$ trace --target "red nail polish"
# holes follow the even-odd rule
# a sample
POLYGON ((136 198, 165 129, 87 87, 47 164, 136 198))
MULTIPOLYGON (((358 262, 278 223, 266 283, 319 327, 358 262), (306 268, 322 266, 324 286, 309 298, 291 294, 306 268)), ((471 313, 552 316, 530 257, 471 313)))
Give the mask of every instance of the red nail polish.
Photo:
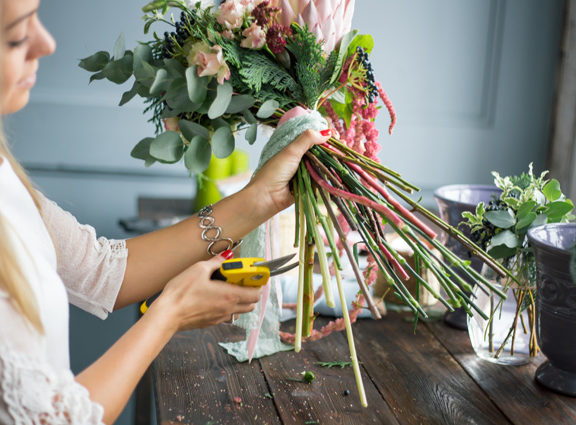
POLYGON ((227 260, 233 257, 234 255, 233 251, 231 250, 224 250, 220 255, 227 260))
POLYGON ((331 134, 331 130, 330 129, 327 129, 320 131, 320 134, 323 136, 327 136, 331 134))

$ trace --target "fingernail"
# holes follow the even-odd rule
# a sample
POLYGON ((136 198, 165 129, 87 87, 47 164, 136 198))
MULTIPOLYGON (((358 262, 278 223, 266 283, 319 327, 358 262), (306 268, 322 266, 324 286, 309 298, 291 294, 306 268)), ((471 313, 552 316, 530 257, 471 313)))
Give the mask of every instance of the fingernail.
POLYGON ((233 257, 234 254, 232 250, 225 250, 220 254, 223 258, 227 260, 233 257))
POLYGON ((331 130, 330 129, 327 129, 320 131, 320 134, 323 136, 327 136, 331 134, 331 130))

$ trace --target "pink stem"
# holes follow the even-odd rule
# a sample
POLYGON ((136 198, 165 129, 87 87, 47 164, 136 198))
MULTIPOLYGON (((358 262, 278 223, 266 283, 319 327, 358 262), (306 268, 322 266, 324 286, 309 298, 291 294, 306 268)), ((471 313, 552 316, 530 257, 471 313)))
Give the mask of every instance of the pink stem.
POLYGON ((358 174, 371 186, 379 192, 384 198, 388 202, 403 216, 409 221, 418 227, 432 239, 436 238, 436 233, 410 211, 402 205, 387 192, 385 188, 378 184, 378 182, 370 175, 357 165, 353 163, 347 162, 347 165, 358 174))
POLYGON ((379 244, 379 249, 382 251, 389 262, 393 267, 400 275, 401 278, 406 281, 410 279, 410 277, 406 272, 404 269, 397 260, 383 244, 379 244))
POLYGON ((401 229, 404 227, 404 222, 391 210, 387 207, 361 196, 339 189, 335 188, 330 185, 319 176, 309 162, 310 161, 304 161, 307 168, 312 178, 323 188, 333 195, 338 196, 344 199, 356 202, 377 211, 381 213, 397 227, 401 229))

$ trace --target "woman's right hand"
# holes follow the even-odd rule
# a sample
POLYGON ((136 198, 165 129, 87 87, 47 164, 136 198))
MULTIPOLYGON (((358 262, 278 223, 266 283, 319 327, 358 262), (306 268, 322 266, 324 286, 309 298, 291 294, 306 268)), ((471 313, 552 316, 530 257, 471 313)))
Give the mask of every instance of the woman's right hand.
POLYGON ((217 270, 225 259, 221 256, 216 256, 209 260, 196 263, 169 281, 161 294, 152 304, 147 314, 160 314, 163 318, 169 317, 174 327, 174 332, 178 331, 211 326, 226 322, 230 322, 234 315, 253 311, 256 303, 260 300, 261 288, 242 287, 224 282, 211 280, 212 273, 217 270))

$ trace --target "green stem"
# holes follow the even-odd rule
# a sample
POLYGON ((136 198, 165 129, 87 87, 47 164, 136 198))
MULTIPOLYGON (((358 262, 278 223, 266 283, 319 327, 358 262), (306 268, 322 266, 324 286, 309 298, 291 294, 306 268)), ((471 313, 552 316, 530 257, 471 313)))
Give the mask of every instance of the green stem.
POLYGON ((363 407, 367 407, 368 404, 361 374, 359 363, 356 352, 349 314, 341 277, 340 272, 337 268, 335 274, 343 315, 351 360, 357 385, 360 400, 363 407))
POLYGON ((304 207, 302 198, 300 196, 300 201, 298 205, 300 222, 299 226, 300 230, 299 235, 300 242, 299 253, 299 259, 300 261, 299 268, 298 287, 296 305, 296 317, 295 340, 295 352, 299 352, 301 350, 302 336, 303 308, 304 288, 304 280, 305 266, 303 261, 305 257, 305 251, 306 243, 304 242, 306 226, 306 221, 304 213, 304 207))

